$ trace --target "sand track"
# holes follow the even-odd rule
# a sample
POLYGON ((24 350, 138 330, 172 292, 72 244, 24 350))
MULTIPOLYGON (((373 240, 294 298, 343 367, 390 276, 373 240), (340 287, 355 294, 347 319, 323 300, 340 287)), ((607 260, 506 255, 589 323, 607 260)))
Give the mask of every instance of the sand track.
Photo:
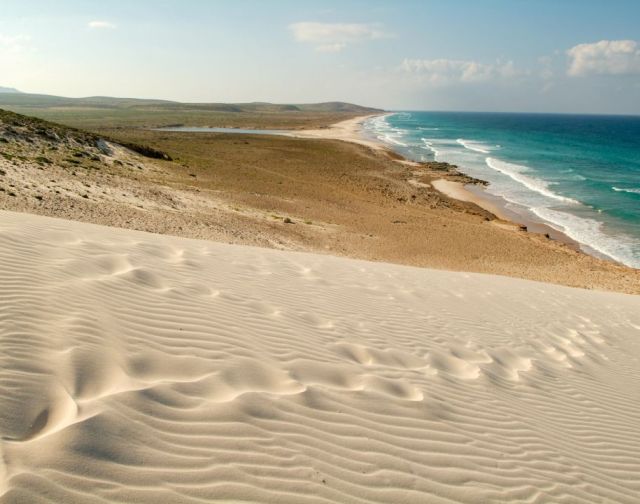
POLYGON ((314 255, 196 241, 2 211, 0 227, 0 503, 127 503, 277 502, 281 503, 364 502, 637 502, 640 487, 640 297, 575 289, 495 276, 438 271, 314 255))

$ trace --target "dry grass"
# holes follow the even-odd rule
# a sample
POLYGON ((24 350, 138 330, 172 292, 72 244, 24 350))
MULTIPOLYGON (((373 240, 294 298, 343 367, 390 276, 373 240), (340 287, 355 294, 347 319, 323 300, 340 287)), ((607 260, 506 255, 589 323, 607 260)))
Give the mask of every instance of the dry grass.
POLYGON ((335 102, 317 104, 295 105, 260 103, 230 104, 220 103, 183 103, 154 100, 122 99, 105 97, 83 98, 70 98, 42 95, 20 94, 0 94, 0 108, 80 128, 90 129, 103 128, 149 128, 174 125, 232 127, 256 129, 266 128, 281 129, 322 128, 340 121, 380 110, 345 103, 335 102))

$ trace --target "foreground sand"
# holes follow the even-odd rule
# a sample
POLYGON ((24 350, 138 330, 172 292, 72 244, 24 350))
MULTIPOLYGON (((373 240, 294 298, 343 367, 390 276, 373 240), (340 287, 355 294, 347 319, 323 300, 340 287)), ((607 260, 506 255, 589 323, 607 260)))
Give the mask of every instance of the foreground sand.
POLYGON ((575 289, 497 276, 439 271, 340 258, 197 241, 23 214, 0 212, 0 503, 166 503, 243 502, 312 503, 321 502, 387 503, 504 502, 636 502, 640 493, 640 297, 575 289))

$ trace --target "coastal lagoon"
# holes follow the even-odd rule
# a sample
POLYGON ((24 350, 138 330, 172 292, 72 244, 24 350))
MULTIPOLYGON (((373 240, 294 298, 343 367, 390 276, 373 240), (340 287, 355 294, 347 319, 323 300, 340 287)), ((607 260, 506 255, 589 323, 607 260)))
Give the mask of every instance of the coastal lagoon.
POLYGON ((289 130, 267 129, 248 129, 236 128, 214 127, 203 127, 181 126, 167 126, 169 127, 155 128, 156 131, 161 131, 201 133, 220 133, 243 134, 281 135, 286 136, 292 136, 292 132, 289 130))

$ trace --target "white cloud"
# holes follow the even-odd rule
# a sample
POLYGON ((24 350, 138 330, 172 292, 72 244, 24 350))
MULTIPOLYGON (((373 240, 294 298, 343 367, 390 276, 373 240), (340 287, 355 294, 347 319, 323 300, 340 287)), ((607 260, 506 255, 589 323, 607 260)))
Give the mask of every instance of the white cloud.
POLYGON ((329 44, 325 44, 316 46, 316 50, 319 52, 339 52, 343 50, 346 46, 346 44, 337 42, 335 43, 329 44))
POLYGON ((576 45, 567 51, 570 61, 567 73, 571 76, 584 76, 593 74, 608 75, 640 74, 640 48, 634 40, 602 40, 595 43, 587 43, 576 45))
POLYGON ((101 20, 93 20, 95 21, 90 21, 87 26, 92 29, 116 29, 117 27, 116 25, 110 22, 101 20))
POLYGON ((324 52, 340 52, 350 44, 370 40, 386 38, 390 36, 377 25, 370 24, 344 23, 297 22, 288 26, 297 42, 314 44, 317 51, 324 52))
POLYGON ((500 79, 510 79, 521 74, 511 61, 505 62, 498 61, 494 64, 487 64, 474 61, 442 59, 427 60, 423 59, 405 59, 400 67, 406 72, 420 76, 424 80, 433 85, 445 85, 453 83, 477 83, 500 79))

